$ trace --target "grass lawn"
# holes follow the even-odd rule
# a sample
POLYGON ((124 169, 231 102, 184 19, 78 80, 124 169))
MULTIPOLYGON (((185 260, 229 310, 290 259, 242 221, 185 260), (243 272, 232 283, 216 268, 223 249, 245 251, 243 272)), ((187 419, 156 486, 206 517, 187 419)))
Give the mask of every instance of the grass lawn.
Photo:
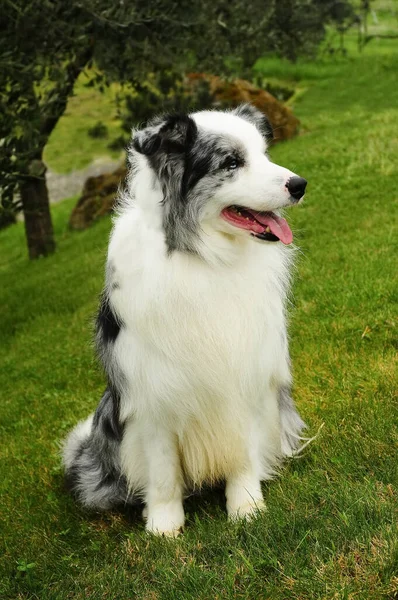
POLYGON ((263 486, 269 511, 247 524, 227 524, 222 494, 212 491, 185 503, 188 515, 186 533, 174 541, 147 537, 138 512, 91 514, 80 509, 64 491, 57 442, 79 420, 95 408, 105 382, 94 359, 91 344, 92 319, 101 287, 110 220, 104 219, 85 232, 73 233, 65 228, 74 199, 53 207, 58 249, 53 257, 31 263, 27 262, 22 224, 0 232, 0 353, 1 501, 0 598, 30 599, 137 599, 154 600, 213 599, 288 600, 292 599, 391 600, 398 598, 397 461, 396 332, 394 337, 397 301, 398 100, 398 50, 390 40, 373 41, 365 53, 331 63, 287 65, 275 60, 260 60, 258 68, 270 75, 299 81, 303 91, 293 106, 302 123, 302 135, 271 150, 274 159, 310 180, 306 205, 292 211, 290 218, 301 253, 294 290, 291 329, 296 401, 313 435, 324 422, 323 430, 301 458, 288 462, 280 478, 263 486))

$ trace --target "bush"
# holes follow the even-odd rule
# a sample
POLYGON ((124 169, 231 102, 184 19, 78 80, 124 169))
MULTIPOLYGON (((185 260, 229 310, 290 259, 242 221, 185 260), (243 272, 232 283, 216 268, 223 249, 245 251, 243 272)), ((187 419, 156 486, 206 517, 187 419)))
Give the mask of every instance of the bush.
POLYGON ((99 121, 93 126, 88 130, 88 134, 90 137, 99 139, 102 138, 106 138, 108 135, 108 130, 107 126, 103 123, 99 121))

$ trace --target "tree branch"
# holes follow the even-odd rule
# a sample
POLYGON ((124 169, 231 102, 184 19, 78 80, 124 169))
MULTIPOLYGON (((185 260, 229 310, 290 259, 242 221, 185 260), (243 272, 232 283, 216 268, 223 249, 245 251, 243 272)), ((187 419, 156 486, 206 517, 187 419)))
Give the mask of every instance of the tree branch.
POLYGON ((44 101, 43 106, 51 106, 51 114, 44 115, 40 125, 40 135, 45 145, 49 137, 66 108, 69 96, 71 95, 75 83, 80 74, 84 69, 91 58, 93 54, 93 48, 89 47, 75 57, 75 60, 69 63, 66 67, 66 77, 64 81, 49 92, 44 101))

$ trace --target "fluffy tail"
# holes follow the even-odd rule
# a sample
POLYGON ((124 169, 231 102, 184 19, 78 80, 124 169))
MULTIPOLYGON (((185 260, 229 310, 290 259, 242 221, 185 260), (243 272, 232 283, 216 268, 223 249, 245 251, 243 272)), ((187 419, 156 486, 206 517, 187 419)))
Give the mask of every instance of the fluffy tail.
POLYGON ((107 388, 95 413, 84 421, 79 422, 66 439, 63 446, 63 461, 65 468, 66 481, 69 488, 81 504, 92 509, 105 510, 130 501, 127 483, 120 470, 120 443, 123 435, 123 431, 118 419, 115 401, 110 390, 107 388))
POLYGON ((302 431, 306 428, 306 425, 299 415, 290 392, 290 390, 287 386, 281 388, 279 394, 280 428, 281 426, 281 445, 283 455, 289 457, 301 452, 304 448, 314 438, 308 439, 301 436, 302 431), (300 445, 303 440, 305 443, 300 446, 300 445))

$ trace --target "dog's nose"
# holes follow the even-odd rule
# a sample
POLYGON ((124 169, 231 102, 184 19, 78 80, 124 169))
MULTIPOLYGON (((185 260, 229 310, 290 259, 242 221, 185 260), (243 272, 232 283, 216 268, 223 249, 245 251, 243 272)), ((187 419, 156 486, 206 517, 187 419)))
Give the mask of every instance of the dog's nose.
POLYGON ((304 196, 307 182, 304 178, 298 176, 290 177, 286 185, 287 188, 292 197, 297 201, 298 201, 304 196))

